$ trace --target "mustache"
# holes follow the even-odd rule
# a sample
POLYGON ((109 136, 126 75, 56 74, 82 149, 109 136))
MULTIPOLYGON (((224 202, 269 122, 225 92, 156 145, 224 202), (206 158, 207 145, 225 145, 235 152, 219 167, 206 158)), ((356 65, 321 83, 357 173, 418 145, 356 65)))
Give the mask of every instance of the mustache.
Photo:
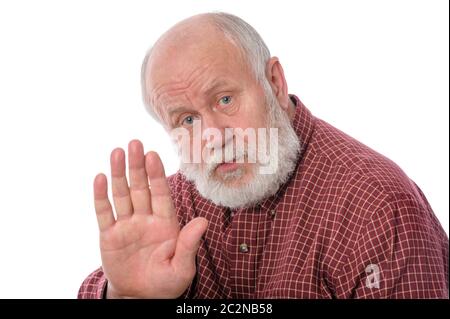
POLYGON ((248 159, 249 152, 248 149, 249 146, 247 146, 243 149, 235 147, 232 142, 227 144, 219 151, 216 151, 215 148, 209 156, 208 154, 207 160, 204 164, 204 170, 208 177, 210 177, 214 171, 220 164, 236 162, 237 163, 244 163, 246 159, 248 159))

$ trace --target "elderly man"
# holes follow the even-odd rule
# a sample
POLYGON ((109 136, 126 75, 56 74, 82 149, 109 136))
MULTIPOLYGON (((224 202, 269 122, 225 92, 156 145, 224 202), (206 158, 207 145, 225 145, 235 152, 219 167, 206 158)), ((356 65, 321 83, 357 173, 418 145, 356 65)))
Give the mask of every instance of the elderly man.
POLYGON ((94 180, 95 208, 99 227, 102 267, 87 277, 79 291, 79 298, 432 298, 448 298, 448 239, 421 190, 391 161, 313 115, 295 95, 290 95, 279 59, 273 57, 256 31, 240 18, 225 13, 209 13, 188 18, 167 31, 155 44, 145 58, 142 70, 143 96, 150 113, 171 133, 177 132, 176 144, 183 154, 179 172, 166 178, 161 160, 155 152, 145 154, 139 141, 130 141, 128 148, 129 184, 125 175, 125 151, 116 148, 111 155, 111 180, 115 216, 107 194, 107 177, 100 173, 94 180), (199 159, 194 152, 199 149, 203 151, 199 159))

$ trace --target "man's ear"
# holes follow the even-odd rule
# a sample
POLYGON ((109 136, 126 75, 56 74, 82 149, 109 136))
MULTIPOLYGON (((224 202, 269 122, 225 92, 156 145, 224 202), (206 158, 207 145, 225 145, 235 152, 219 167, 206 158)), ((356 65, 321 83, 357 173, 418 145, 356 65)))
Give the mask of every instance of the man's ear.
POLYGON ((269 83, 276 97, 280 104, 283 109, 288 110, 289 104, 289 100, 288 89, 283 69, 277 57, 271 57, 267 63, 266 75, 269 83))

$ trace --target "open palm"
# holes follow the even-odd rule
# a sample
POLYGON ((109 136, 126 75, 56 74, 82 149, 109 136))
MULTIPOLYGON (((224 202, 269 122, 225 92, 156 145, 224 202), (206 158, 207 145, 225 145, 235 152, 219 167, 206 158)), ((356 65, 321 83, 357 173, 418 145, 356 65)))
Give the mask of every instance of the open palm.
POLYGON ((107 194, 107 180, 104 174, 97 175, 94 182, 95 207, 100 231, 100 245, 103 270, 108 280, 108 297, 167 298, 179 297, 186 289, 195 275, 195 259, 200 239, 207 227, 207 221, 202 218, 193 219, 181 231, 175 211, 161 160, 156 153, 150 152, 144 156, 143 147, 139 141, 135 140, 129 143, 129 186, 125 173, 125 152, 121 149, 115 149, 111 154, 111 171, 113 200, 117 218, 114 217, 113 210, 107 194))

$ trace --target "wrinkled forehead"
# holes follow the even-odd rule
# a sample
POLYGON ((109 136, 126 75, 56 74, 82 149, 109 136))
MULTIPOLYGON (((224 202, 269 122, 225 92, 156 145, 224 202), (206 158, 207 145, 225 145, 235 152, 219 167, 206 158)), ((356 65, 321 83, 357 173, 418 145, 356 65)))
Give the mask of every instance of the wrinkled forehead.
POLYGON ((212 67, 219 69, 227 68, 231 72, 242 69, 245 65, 241 52, 223 33, 215 31, 211 34, 206 35, 202 38, 191 36, 187 36, 181 40, 177 37, 168 39, 162 43, 158 43, 153 50, 146 67, 146 80, 148 92, 151 92, 154 87, 164 83, 175 81, 188 81, 200 74, 206 69, 212 67))
POLYGON ((165 93, 170 92, 177 92, 189 88, 199 93, 206 92, 211 83, 220 79, 224 82, 228 81, 231 85, 235 81, 245 82, 252 74, 240 50, 220 32, 201 39, 190 37, 178 41, 172 41, 158 45, 154 49, 146 67, 145 79, 147 97, 159 115, 164 108, 162 104, 164 99, 165 104, 172 102, 174 97, 165 93))

